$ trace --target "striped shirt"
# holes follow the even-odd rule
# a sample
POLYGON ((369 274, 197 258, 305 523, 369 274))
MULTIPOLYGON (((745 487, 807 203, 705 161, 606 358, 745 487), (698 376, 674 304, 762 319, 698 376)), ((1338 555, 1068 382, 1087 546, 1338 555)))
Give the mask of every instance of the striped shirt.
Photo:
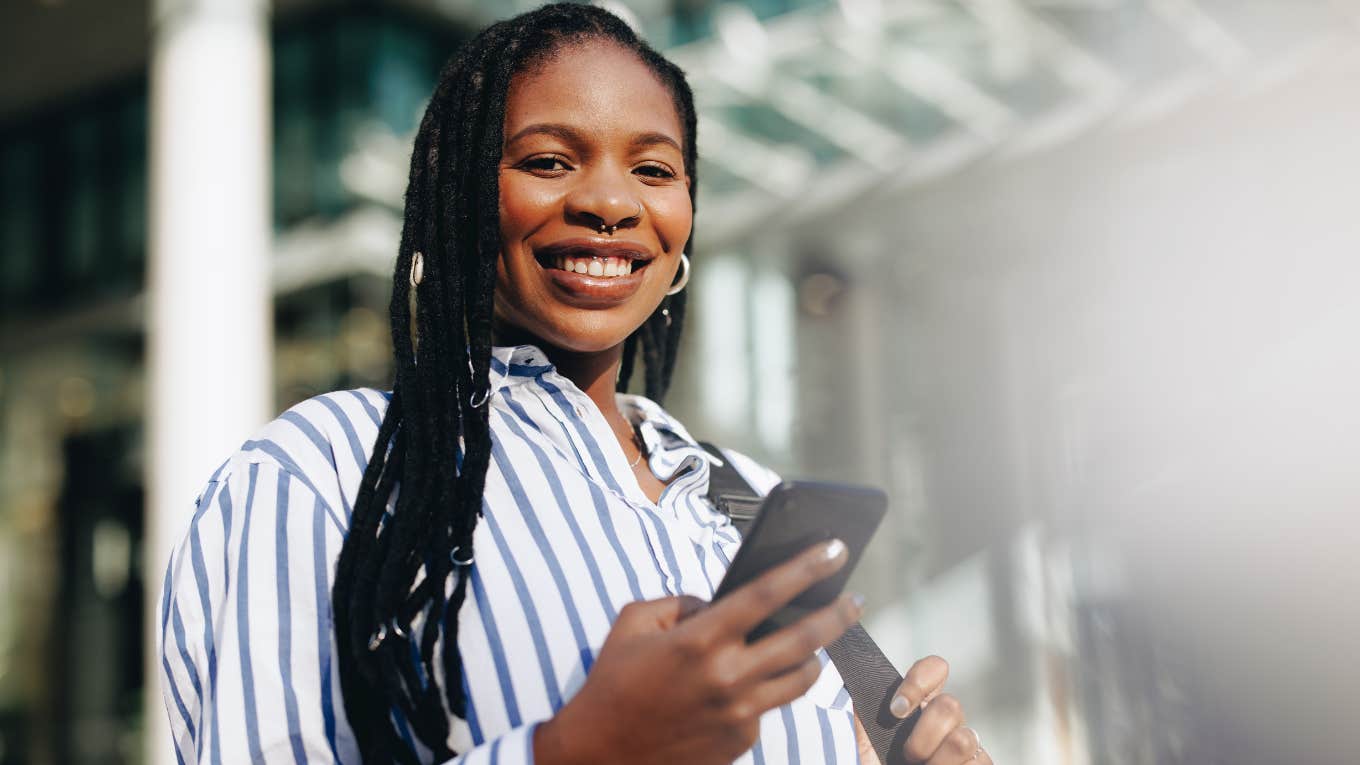
MULTIPOLYGON (((646 397, 620 394, 616 401, 643 437, 653 474, 668 484, 656 504, 643 493, 612 430, 592 400, 553 368, 534 345, 493 349, 490 408, 492 452, 485 485, 484 514, 474 533, 475 558, 457 637, 469 700, 466 719, 451 717, 448 744, 460 763, 532 763, 532 730, 579 691, 619 611, 628 602, 684 593, 710 599, 741 541, 729 522, 706 501, 711 459, 678 422, 646 397)), ((163 584, 158 642, 162 688, 180 762, 360 763, 341 697, 330 604, 335 564, 389 394, 365 389, 325 394, 296 405, 265 427, 217 470, 198 498, 186 535, 174 548, 163 584)), ((823 674, 805 696, 762 716, 759 741, 740 763, 858 763, 851 704, 835 668, 822 651, 823 674)), ((724 453, 759 492, 778 482, 774 474, 734 451, 724 453)), ((434 759, 394 707, 393 721, 426 763, 434 759)))

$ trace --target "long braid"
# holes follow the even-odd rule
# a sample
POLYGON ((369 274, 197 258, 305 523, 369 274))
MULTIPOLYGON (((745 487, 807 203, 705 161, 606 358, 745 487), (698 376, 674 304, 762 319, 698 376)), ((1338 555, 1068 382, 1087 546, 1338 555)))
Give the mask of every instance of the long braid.
MULTIPOLYGON (((512 77, 568 41, 608 39, 636 53, 669 89, 685 130, 684 153, 688 174, 694 178, 696 155, 693 99, 682 72, 644 44, 620 19, 596 7, 564 3, 551 5, 486 28, 447 62, 423 118, 413 148, 390 310, 395 366, 393 393, 362 480, 339 559, 332 597, 341 684, 346 713, 365 762, 419 761, 392 721, 394 711, 409 721, 420 742, 440 760, 453 756, 447 744, 449 713, 466 718, 468 701, 457 642, 458 616, 467 593, 467 568, 452 560, 470 561, 492 447, 488 394, 496 272, 500 249, 498 175, 506 99, 512 77), (424 277, 413 295, 407 279, 416 253, 422 254, 424 277), (415 613, 425 614, 414 660, 415 637, 404 633, 415 613), (436 658, 434 647, 441 633, 444 651, 436 658), (449 575, 456 577, 446 598, 449 575)), ((660 400, 669 384, 684 315, 684 293, 668 298, 669 318, 659 309, 627 340, 618 388, 626 389, 638 351, 642 351, 648 396, 660 400)))

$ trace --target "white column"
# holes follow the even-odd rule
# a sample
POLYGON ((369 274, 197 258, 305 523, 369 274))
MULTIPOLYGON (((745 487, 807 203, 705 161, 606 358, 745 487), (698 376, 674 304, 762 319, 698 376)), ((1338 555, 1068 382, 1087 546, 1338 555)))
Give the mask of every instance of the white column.
POLYGON ((270 416, 272 408, 272 304, 268 270, 271 241, 270 126, 270 56, 267 0, 155 0, 153 13, 150 73, 150 246, 148 276, 148 426, 145 573, 147 582, 145 668, 146 761, 152 765, 175 763, 159 679, 160 659, 155 647, 159 624, 161 586, 171 547, 183 535, 193 510, 193 501, 213 469, 270 416))

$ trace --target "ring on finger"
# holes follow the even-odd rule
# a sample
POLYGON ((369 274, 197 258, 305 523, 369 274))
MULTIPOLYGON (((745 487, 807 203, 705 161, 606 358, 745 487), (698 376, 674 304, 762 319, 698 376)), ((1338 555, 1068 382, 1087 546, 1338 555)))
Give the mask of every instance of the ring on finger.
POLYGON ((973 752, 966 762, 972 762, 978 759, 982 755, 983 750, 979 733, 975 729, 968 727, 963 728, 973 734, 976 744, 973 752))

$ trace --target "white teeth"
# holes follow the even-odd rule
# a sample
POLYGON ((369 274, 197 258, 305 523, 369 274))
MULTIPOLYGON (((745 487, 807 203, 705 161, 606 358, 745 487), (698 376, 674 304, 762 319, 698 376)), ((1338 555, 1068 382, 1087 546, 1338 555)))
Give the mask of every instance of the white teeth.
POLYGON ((566 271, 598 277, 610 277, 625 276, 632 273, 635 265, 633 259, 627 258, 604 257, 606 258, 590 257, 575 258, 564 256, 558 256, 555 261, 556 268, 566 271))

